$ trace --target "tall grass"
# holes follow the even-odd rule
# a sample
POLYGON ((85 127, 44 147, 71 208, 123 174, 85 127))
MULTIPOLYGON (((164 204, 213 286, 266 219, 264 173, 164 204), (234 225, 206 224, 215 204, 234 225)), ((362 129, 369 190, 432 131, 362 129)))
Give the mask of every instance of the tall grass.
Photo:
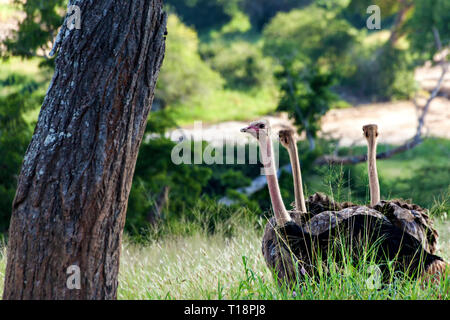
MULTIPOLYGON (((233 237, 227 237, 220 233, 211 235, 206 232, 201 232, 188 236, 170 236, 147 244, 137 243, 125 236, 122 250, 118 294, 118 299, 301 299, 450 299, 450 279, 435 285, 431 283, 426 284, 404 277, 400 277, 381 287, 372 289, 368 284, 372 275, 370 259, 359 261, 348 260, 344 268, 337 268, 333 261, 327 261, 328 273, 322 272, 319 277, 306 279, 303 285, 297 287, 294 291, 278 287, 262 256, 261 249, 261 232, 248 225, 242 225, 233 237)), ((450 221, 441 219, 436 222, 441 235, 439 254, 449 260, 450 238, 450 221)), ((6 251, 3 247, 0 252, 0 294, 2 293, 6 260, 6 251)))
MULTIPOLYGON (((119 282, 119 299, 449 299, 450 280, 448 279, 438 284, 424 283, 398 274, 387 284, 380 287, 369 285, 373 273, 371 269, 372 263, 370 254, 360 261, 353 260, 351 255, 344 253, 346 260, 343 268, 330 259, 324 263, 329 272, 320 272, 315 278, 306 278, 302 285, 297 286, 293 291, 286 288, 279 288, 264 260, 261 251, 261 232, 244 225, 232 238, 219 234, 210 235, 202 233, 185 237, 167 238, 145 245, 132 243, 126 239, 123 249, 119 282)), ((442 244, 440 251, 448 260, 448 237, 442 244)), ((450 223, 439 221, 438 226, 441 231, 450 228, 450 223)))

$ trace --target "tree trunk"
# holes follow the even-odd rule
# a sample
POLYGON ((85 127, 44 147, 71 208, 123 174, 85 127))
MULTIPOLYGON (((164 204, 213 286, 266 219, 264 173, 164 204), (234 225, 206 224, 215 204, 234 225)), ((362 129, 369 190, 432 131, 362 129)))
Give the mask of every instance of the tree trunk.
POLYGON ((9 234, 8 256, 3 299, 115 299, 117 295, 119 259, 128 198, 136 161, 154 94, 154 89, 165 52, 164 38, 166 19, 161 0, 79 0, 70 2, 81 8, 81 29, 69 30, 64 24, 55 46, 60 49, 56 62, 55 73, 42 106, 36 129, 25 156, 14 203, 9 234))

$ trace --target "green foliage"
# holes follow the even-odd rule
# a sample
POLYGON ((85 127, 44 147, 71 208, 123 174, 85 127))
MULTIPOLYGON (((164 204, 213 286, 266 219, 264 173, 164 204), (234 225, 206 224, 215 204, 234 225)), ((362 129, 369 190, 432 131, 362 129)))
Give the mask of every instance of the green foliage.
POLYGON ((263 34, 265 42, 264 47, 265 52, 277 59, 283 64, 288 63, 292 64, 298 60, 308 64, 314 64, 334 72, 338 74, 347 51, 352 44, 356 35, 356 31, 345 20, 337 18, 337 12, 312 5, 300 10, 293 10, 287 13, 278 13, 265 28, 263 34))
POLYGON ((426 165, 415 171, 413 177, 399 180, 395 182, 395 188, 399 197, 407 199, 414 199, 414 201, 420 204, 427 204, 429 205, 437 199, 443 199, 450 194, 450 164, 445 165, 426 165), (417 185, 424 185, 428 186, 426 189, 418 188, 417 185))
MULTIPOLYGON (((23 70, 24 61, 17 59, 13 59, 9 62, 5 62, 1 65, 0 72, 0 233, 7 230, 11 213, 11 207, 15 192, 18 177, 23 157, 32 135, 32 127, 27 119, 27 114, 32 111, 37 109, 41 104, 45 93, 43 89, 46 81, 45 70, 38 76, 29 71, 23 70), (17 61, 23 65, 16 69, 14 65, 17 61)), ((24 65, 31 67, 39 61, 32 61, 24 65)))
POLYGON ((166 185, 170 189, 168 211, 171 215, 178 217, 182 216, 184 211, 192 208, 200 198, 203 188, 208 181, 211 175, 211 170, 200 166, 184 164, 176 165, 171 161, 171 153, 175 143, 163 137, 151 139, 148 143, 142 144, 136 166, 134 180, 130 195, 127 218, 127 223, 126 228, 133 233, 139 233, 147 224, 146 218, 149 212, 155 205, 156 197, 166 185))
POLYGON ((233 89, 239 89, 260 88, 274 85, 273 78, 273 64, 270 58, 264 56, 260 46, 242 40, 229 43, 221 41, 216 41, 204 46, 202 50, 202 56, 211 66, 215 70, 219 72, 227 81, 227 87, 233 89))
POLYGON ((316 67, 306 67, 300 63, 285 65, 283 70, 276 75, 280 82, 281 98, 277 110, 287 112, 290 118, 293 118, 297 127, 299 133, 305 132, 310 143, 310 150, 315 149, 314 140, 320 127, 320 119, 330 108, 332 102, 336 101, 337 97, 331 92, 330 88, 333 82, 333 78, 331 74, 321 71, 316 67))
POLYGON ((211 70, 209 66, 201 60, 198 51, 198 38, 195 30, 189 28, 182 24, 176 15, 169 15, 167 28, 168 33, 165 58, 158 81, 156 93, 156 98, 164 105, 171 105, 190 101, 196 96, 204 96, 209 94, 213 91, 222 88, 223 81, 218 73, 211 70))
POLYGON ((341 84, 351 90, 354 95, 380 101, 406 99, 410 98, 417 89, 414 77, 413 61, 410 53, 404 50, 393 47, 388 44, 379 47, 375 46, 369 47, 360 46, 355 48, 351 55, 354 67, 342 80, 341 84))
POLYGON ((250 90, 248 91, 227 89, 213 92, 212 94, 204 97, 200 96, 194 97, 190 103, 182 104, 178 104, 169 108, 180 125, 190 125, 195 121, 201 120, 208 123, 215 123, 223 121, 240 120, 248 121, 246 120, 254 119, 275 111, 277 103, 277 89, 268 87, 261 90, 250 90))
POLYGON ((0 150, 3 150, 0 153, 0 232, 4 232, 7 228, 11 211, 11 206, 15 191, 18 176, 23 157, 31 135, 31 129, 24 119, 23 114, 27 109, 27 100, 17 93, 13 93, 4 98, 0 98, 0 150))
POLYGON ((205 31, 209 29, 218 28, 231 20, 233 14, 237 9, 237 5, 240 0, 166 0, 164 3, 168 5, 169 10, 173 11, 180 16, 184 23, 190 26, 194 26, 197 31, 205 31))
POLYGON ((328 10, 315 5, 311 5, 303 9, 292 11, 288 13, 279 13, 265 28, 263 33, 264 39, 264 51, 279 61, 281 71, 277 72, 276 76, 280 83, 281 98, 277 110, 288 112, 290 118, 294 119, 300 133, 305 132, 310 143, 310 148, 314 149, 314 139, 319 128, 319 120, 329 109, 332 103, 338 100, 331 90, 335 78, 347 72, 348 66, 348 51, 355 40, 356 32, 345 20, 338 18, 338 10, 328 10))
POLYGON ((399 9, 400 1, 396 0, 351 0, 346 8, 343 10, 342 14, 351 24, 360 29, 366 29, 366 22, 369 16, 367 12, 367 8, 371 5, 376 5, 380 7, 381 16, 382 22, 382 29, 388 28, 392 23, 394 19, 395 15, 399 9))
POLYGON ((300 8, 307 5, 314 1, 312 0, 260 0, 256 1, 252 0, 242 0, 242 7, 244 11, 248 14, 252 23, 257 30, 261 30, 278 12, 286 12, 291 10, 295 8, 300 8))
POLYGON ((421 53, 424 59, 431 59, 436 52, 437 48, 433 32, 434 27, 439 33, 443 47, 450 45, 450 2, 445 0, 428 1, 426 0, 414 0, 415 6, 413 15, 406 27, 408 31, 408 37, 411 43, 411 47, 417 52, 421 53))
POLYGON ((14 3, 20 6, 26 15, 24 20, 20 22, 18 31, 14 33, 14 37, 5 42, 8 50, 11 54, 26 57, 34 57, 39 49, 46 51, 49 50, 58 29, 63 21, 63 17, 67 4, 67 0, 49 0, 45 1, 37 0, 15 0, 14 3))

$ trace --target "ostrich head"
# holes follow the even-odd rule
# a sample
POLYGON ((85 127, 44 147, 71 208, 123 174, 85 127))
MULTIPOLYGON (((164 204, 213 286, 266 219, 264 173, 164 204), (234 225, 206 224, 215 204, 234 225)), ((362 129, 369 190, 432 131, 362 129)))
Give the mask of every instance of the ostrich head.
POLYGON ((249 133, 253 136, 258 140, 263 137, 269 137, 270 135, 270 125, 268 121, 263 119, 261 120, 255 121, 251 123, 250 124, 249 126, 241 129, 241 132, 249 133))
POLYGON ((378 126, 375 124, 371 124, 363 126, 363 129, 364 135, 368 142, 371 142, 376 141, 376 140, 378 136, 378 126))
POLYGON ((283 225, 287 222, 291 221, 291 218, 287 212, 282 199, 278 183, 277 173, 270 135, 271 131, 269 123, 267 120, 260 120, 250 123, 249 127, 242 128, 241 132, 249 133, 257 139, 260 147, 259 149, 261 158, 265 172, 270 196, 276 220, 278 225, 283 225))
POLYGON ((289 144, 294 141, 294 137, 295 133, 292 129, 283 129, 279 131, 279 138, 280 142, 285 148, 289 148, 289 144))

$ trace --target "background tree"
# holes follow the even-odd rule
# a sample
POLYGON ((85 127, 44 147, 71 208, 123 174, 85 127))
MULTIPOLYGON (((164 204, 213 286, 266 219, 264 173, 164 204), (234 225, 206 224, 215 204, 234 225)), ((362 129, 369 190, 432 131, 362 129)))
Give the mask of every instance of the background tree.
POLYGON ((337 96, 331 92, 333 78, 345 73, 347 52, 354 39, 355 30, 344 20, 337 17, 337 11, 329 11, 314 4, 302 10, 293 10, 288 13, 280 13, 264 28, 264 51, 278 61, 281 70, 277 74, 281 96, 277 110, 287 112, 290 117, 294 119, 299 133, 305 132, 310 146, 310 150, 314 150, 316 133, 320 128, 319 122, 321 118, 331 107, 332 103, 336 101, 337 96))
POLYGON ((61 24, 67 2, 67 0, 51 0, 47 1, 33 0, 14 0, 14 3, 22 8, 25 14, 25 18, 19 24, 18 30, 14 33, 14 37, 7 40, 5 44, 8 50, 6 53, 26 57, 30 57, 38 55, 48 58, 46 54, 51 48, 52 43, 61 24))
POLYGON ((287 13, 278 13, 265 28, 263 32, 264 40, 264 52, 278 60, 279 64, 289 63, 295 61, 301 61, 308 64, 313 64, 318 66, 336 74, 340 74, 342 66, 346 66, 346 55, 348 50, 352 47, 357 31, 346 21, 338 16, 339 11, 327 10, 316 5, 312 5, 300 10, 293 10, 287 13))
POLYGON ((304 132, 309 143, 310 152, 315 149, 315 139, 320 128, 320 119, 330 108, 332 103, 337 100, 336 95, 331 92, 330 88, 333 82, 333 76, 329 73, 321 71, 316 67, 309 67, 296 63, 284 66, 282 71, 277 74, 280 81, 281 98, 277 110, 287 112, 290 118, 293 118, 297 127, 299 133, 304 132))
POLYGON ((195 97, 203 95, 207 95, 223 86, 223 80, 220 74, 212 70, 200 57, 198 50, 199 42, 197 34, 195 30, 184 25, 175 14, 170 14, 168 18, 168 30, 170 30, 170 36, 167 42, 167 53, 158 83, 156 93, 157 101, 163 106, 173 105, 190 102, 195 97))
POLYGON ((262 30, 265 25, 279 12, 286 12, 291 10, 295 8, 300 8, 310 4, 314 0, 261 0, 257 1, 249 0, 242 0, 241 5, 243 9, 249 16, 252 23, 257 30, 262 30))
POLYGON ((181 20, 186 24, 193 27, 200 32, 205 32, 212 28, 219 28, 231 20, 234 12, 237 10, 237 6, 240 0, 167 0, 166 3, 169 9, 181 17, 181 20))
POLYGON ((4 299, 115 299, 117 293, 119 260, 126 208, 139 147, 141 143, 152 102, 156 82, 164 55, 164 38, 166 19, 160 0, 118 1, 80 1, 73 2, 83 11, 82 29, 69 31, 64 23, 56 47, 60 49, 56 62, 55 73, 42 107, 38 122, 30 145, 25 156, 13 205, 8 248, 8 260, 5 278, 4 299), (66 284, 68 268, 74 265, 80 268, 81 290, 69 290, 66 284))
POLYGON ((444 48, 450 46, 450 5, 449 1, 441 0, 432 1, 420 0, 414 0, 415 5, 413 13, 407 22, 405 27, 408 39, 411 41, 411 46, 414 51, 421 55, 422 60, 431 59, 439 49, 436 45, 436 36, 433 30, 435 29, 438 33, 440 37, 441 45, 444 48))
POLYGON ((7 231, 10 214, 10 208, 15 193, 17 177, 23 157, 31 135, 31 129, 24 119, 23 115, 30 106, 23 103, 25 100, 20 98, 20 93, 14 93, 0 100, 2 107, 0 110, 0 150, 3 150, 0 153, 0 208, 6 208, 0 211, 0 232, 7 231))

